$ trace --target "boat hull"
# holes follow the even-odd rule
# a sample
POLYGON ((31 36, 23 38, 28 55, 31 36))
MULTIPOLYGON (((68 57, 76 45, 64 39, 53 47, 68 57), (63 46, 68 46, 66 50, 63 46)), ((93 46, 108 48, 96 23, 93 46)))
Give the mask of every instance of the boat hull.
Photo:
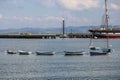
POLYGON ((90 52, 90 55, 93 56, 104 55, 108 55, 108 53, 104 52, 90 52))
POLYGON ((120 38, 120 29, 116 29, 110 30, 111 29, 106 30, 94 29, 90 29, 89 31, 94 35, 91 37, 96 38, 120 38))
POLYGON ((120 38, 120 33, 119 35, 117 34, 107 34, 109 35, 103 34, 95 34, 93 35, 95 39, 95 37, 100 38, 120 38))
POLYGON ((36 55, 54 55, 55 52, 36 52, 36 55))
POLYGON ((22 51, 17 52, 20 54, 18 55, 28 55, 32 52, 22 51))
POLYGON ((79 52, 71 52, 63 51, 65 52, 65 56, 76 56, 83 55, 84 52, 83 51, 79 52))
POLYGON ((15 51, 7 50, 7 54, 17 54, 17 52, 15 51))
POLYGON ((7 52, 7 54, 17 54, 17 52, 7 52))

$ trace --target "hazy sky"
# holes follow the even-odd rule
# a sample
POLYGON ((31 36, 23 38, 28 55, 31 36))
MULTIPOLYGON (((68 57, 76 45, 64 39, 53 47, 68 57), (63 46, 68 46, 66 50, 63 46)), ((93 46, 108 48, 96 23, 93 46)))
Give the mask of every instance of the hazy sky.
MULTIPOLYGON (((82 26, 86 25, 89 26, 100 25, 102 22, 102 17, 104 14, 104 0, 0 0, 0 29, 15 28, 31 27, 36 28, 44 28, 57 27, 61 27, 62 25, 62 18, 65 18, 66 24, 66 26, 82 26)), ((108 13, 110 17, 110 24, 113 25, 120 25, 120 0, 108 0, 109 11, 108 13)))

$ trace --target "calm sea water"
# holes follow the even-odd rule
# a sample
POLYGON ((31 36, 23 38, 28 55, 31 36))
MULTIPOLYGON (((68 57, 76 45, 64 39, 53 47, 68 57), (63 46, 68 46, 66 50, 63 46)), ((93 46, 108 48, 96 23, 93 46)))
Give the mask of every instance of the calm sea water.
MULTIPOLYGON (((110 42, 114 51, 112 54, 105 56, 90 56, 89 53, 86 54, 82 56, 64 56, 64 51, 84 51, 88 52, 88 48, 90 40, 91 39, 57 39, 53 40, 35 39, 0 39, 0 80, 120 80, 120 40, 118 39, 111 39, 110 42), (8 49, 13 50, 21 50, 32 51, 33 53, 34 54, 28 55, 24 55, 22 56, 17 54, 13 55, 9 55, 4 52, 8 49), (34 53, 39 50, 48 51, 54 51, 57 53, 53 56, 36 56, 34 53)), ((96 45, 100 45, 105 44, 105 40, 101 40, 97 41, 96 39, 96 45)))

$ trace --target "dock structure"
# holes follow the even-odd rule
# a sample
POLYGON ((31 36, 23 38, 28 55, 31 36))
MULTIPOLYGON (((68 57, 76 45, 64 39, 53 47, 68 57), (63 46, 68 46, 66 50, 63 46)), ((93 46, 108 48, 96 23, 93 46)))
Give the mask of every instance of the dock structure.
POLYGON ((70 38, 90 38, 92 34, 88 33, 71 33, 67 35, 69 39, 70 38))
POLYGON ((26 33, 24 34, 0 34, 0 38, 9 38, 22 39, 56 39, 58 36, 58 38, 91 38, 92 34, 88 33, 70 33, 65 35, 67 36, 64 37, 63 34, 30 34, 26 33))
POLYGON ((16 38, 29 39, 35 39, 33 38, 38 39, 56 39, 56 34, 0 34, 0 38, 14 38, 18 39, 16 38))

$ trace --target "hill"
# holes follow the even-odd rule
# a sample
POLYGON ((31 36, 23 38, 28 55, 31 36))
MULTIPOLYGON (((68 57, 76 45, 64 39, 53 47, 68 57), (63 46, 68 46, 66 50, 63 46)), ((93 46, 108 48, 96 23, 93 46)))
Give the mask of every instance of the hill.
MULTIPOLYGON (((48 33, 56 33, 57 34, 62 33, 62 28, 45 28, 47 29, 43 28, 32 28, 26 27, 26 28, 12 29, 2 29, 0 30, 0 34, 13 34, 24 33, 28 32, 33 34, 37 34, 48 33)), ((65 28, 65 33, 72 33, 70 32, 75 33, 88 33, 88 30, 91 28, 97 28, 100 26, 93 26, 95 27, 87 26, 70 26, 65 28)), ((116 28, 120 28, 120 26, 116 25, 117 26, 113 26, 116 28)))

